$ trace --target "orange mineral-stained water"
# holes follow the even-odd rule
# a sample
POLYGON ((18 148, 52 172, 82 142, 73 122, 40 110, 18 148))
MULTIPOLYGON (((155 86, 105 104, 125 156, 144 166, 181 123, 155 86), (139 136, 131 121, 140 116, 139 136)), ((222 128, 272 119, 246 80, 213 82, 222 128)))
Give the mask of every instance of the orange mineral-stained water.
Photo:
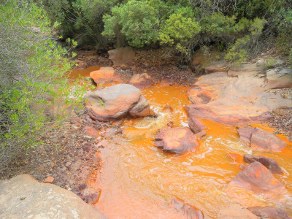
MULTIPOLYGON (((235 127, 230 126, 206 120, 201 120, 207 128, 207 135, 200 142, 198 151, 181 155, 167 154, 154 146, 154 137, 158 130, 170 123, 175 127, 187 126, 187 118, 184 106, 190 104, 187 95, 188 87, 177 85, 168 85, 158 84, 142 90, 143 94, 148 100, 152 108, 159 117, 155 118, 127 119, 123 125, 123 137, 115 137, 102 151, 103 166, 100 176, 97 180, 102 192, 96 207, 109 218, 188 218, 184 213, 174 209, 170 203, 175 198, 181 199, 186 203, 199 209, 203 212, 206 218, 217 218, 218 212, 234 203, 238 202, 245 207, 275 205, 284 207, 291 214, 292 202, 291 198, 292 190, 292 144, 285 138, 288 144, 282 153, 253 153, 275 159, 285 171, 284 175, 275 176, 285 184, 289 194, 280 200, 267 200, 259 195, 238 194, 238 200, 232 199, 226 192, 226 188, 229 182, 241 171, 241 167, 244 163, 242 157, 245 153, 252 153, 251 149, 241 144, 235 127), (242 195, 245 199, 243 203, 239 201, 242 195)), ((255 124, 255 125, 273 132, 267 125, 255 124)))

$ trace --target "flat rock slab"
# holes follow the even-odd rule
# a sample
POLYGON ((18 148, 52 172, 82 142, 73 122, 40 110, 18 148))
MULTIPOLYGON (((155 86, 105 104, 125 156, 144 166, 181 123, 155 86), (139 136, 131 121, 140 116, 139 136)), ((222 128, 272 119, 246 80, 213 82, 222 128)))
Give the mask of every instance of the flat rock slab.
POLYGON ((85 104, 88 112, 91 118, 95 120, 104 121, 121 118, 129 113, 133 116, 137 117, 142 116, 147 116, 147 113, 150 113, 150 110, 148 102, 141 94, 140 90, 132 85, 126 84, 119 84, 103 89, 88 93, 85 100, 85 104))
POLYGON ((63 218, 86 219, 88 218, 93 219, 98 219, 105 218, 93 207, 85 203, 77 196, 74 193, 51 184, 40 183, 28 175, 20 175, 8 180, 0 181, 0 218, 10 219, 27 218, 58 219, 63 218))
POLYGON ((241 141, 248 146, 249 146, 255 150, 261 151, 265 151, 280 152, 286 145, 286 143, 275 135, 273 134, 258 128, 248 127, 242 127, 244 128, 239 128, 238 131, 240 138, 241 141))
MULTIPOLYGON (((248 123, 268 119, 267 115, 272 111, 278 108, 291 106, 291 97, 285 97, 285 90, 279 90, 276 92, 272 92, 265 78, 259 76, 263 73, 252 66, 248 66, 237 70, 232 70, 237 73, 236 76, 231 76, 224 72, 217 72, 201 76, 197 79, 189 93, 189 99, 194 105, 191 107, 196 109, 196 114, 197 118, 204 118, 228 124, 248 123)), ((283 80, 280 76, 279 80, 283 80)), ((272 82, 277 84, 277 81, 272 82)))
POLYGON ((155 139, 155 145, 160 148, 161 148, 166 151, 180 154, 191 151, 195 151, 199 144, 198 143, 197 138, 192 132, 189 128, 181 127, 177 127, 175 128, 164 128, 160 130, 155 139))
POLYGON ((232 190, 236 191, 236 188, 241 188, 246 190, 251 191, 257 194, 262 194, 267 197, 273 197, 280 196, 284 194, 286 194, 287 191, 284 186, 279 180, 275 178, 271 172, 263 165, 260 163, 256 161, 257 162, 254 162, 249 165, 243 170, 230 182, 228 186, 230 191, 232 192, 232 190))

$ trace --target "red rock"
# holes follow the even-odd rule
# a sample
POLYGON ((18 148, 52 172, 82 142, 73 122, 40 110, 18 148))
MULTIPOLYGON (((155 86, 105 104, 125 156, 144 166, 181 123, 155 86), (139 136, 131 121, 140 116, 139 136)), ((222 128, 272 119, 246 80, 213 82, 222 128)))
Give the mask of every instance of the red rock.
POLYGON ((191 151, 195 151, 196 147, 199 145, 196 137, 189 128, 183 127, 185 128, 178 127, 176 128, 165 128, 160 130, 155 139, 155 145, 160 148, 161 148, 166 151, 180 154, 186 152, 191 151))
POLYGON ((120 84, 116 85, 92 92, 89 92, 86 97, 85 102, 86 108, 90 117, 95 120, 103 121, 107 121, 120 118, 127 115, 129 113, 135 116, 147 116, 147 111, 149 107, 148 103, 146 99, 142 97, 141 92, 138 88, 128 84, 120 84))
POLYGON ((182 200, 175 198, 177 199, 173 199, 171 203, 174 208, 178 211, 184 212, 182 213, 187 217, 185 218, 192 219, 204 219, 204 214, 198 209, 197 208, 187 204, 182 200))
POLYGON ((279 180, 275 178, 272 174, 265 166, 260 163, 256 161, 257 162, 254 162, 249 165, 243 170, 229 183, 229 187, 237 187, 246 189, 258 194, 282 194, 286 193, 286 190, 284 186, 279 180))
POLYGON ((50 176, 46 177, 43 181, 45 183, 53 183, 54 179, 54 177, 50 176))
POLYGON ((191 110, 187 110, 188 118, 188 123, 189 127, 195 134, 202 133, 202 135, 205 135, 206 134, 205 129, 206 131, 206 127, 197 119, 195 115, 193 115, 191 110))
POLYGON ((114 68, 110 67, 102 67, 98 70, 90 72, 90 76, 94 81, 97 84, 107 82, 121 82, 121 80, 119 76, 115 74, 115 72, 114 68))
POLYGON ((246 128, 240 128, 239 127, 238 132, 240 136, 240 139, 242 142, 256 150, 261 151, 267 151, 280 152, 286 145, 286 143, 279 138, 273 134, 258 128, 248 127, 244 127, 246 128))
POLYGON ((247 209, 249 210, 254 214, 261 218, 268 219, 291 219, 287 213, 283 210, 278 208, 270 207, 251 207, 247 209))
POLYGON ((268 158, 261 156, 255 156, 247 154, 243 156, 243 158, 246 163, 251 163, 256 161, 261 163, 262 164, 272 172, 272 173, 277 174, 283 174, 283 172, 281 168, 276 161, 270 158, 268 158))
POLYGON ((131 78, 129 83, 139 88, 144 88, 149 86, 153 84, 153 82, 151 78, 147 73, 142 73, 144 74, 136 74, 131 77, 133 78, 131 78))
POLYGON ((188 91, 188 96, 190 101, 194 104, 206 104, 210 102, 214 97, 215 99, 215 93, 210 90, 203 90, 202 88, 198 87, 194 87, 188 91))

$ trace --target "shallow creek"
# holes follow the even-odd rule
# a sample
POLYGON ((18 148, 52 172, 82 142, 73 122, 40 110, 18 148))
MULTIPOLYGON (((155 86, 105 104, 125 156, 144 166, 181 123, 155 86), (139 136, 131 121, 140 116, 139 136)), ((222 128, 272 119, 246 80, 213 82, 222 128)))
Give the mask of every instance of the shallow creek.
MULTIPOLYGON (((291 195, 292 191, 292 144, 283 136, 279 136, 289 143, 281 153, 253 153, 257 155, 263 155, 274 159, 286 170, 284 175, 274 175, 283 182, 288 190, 289 195, 279 200, 267 200, 253 194, 238 194, 238 200, 231 199, 226 192, 226 186, 240 171, 243 164, 242 155, 253 152, 251 150, 239 142, 239 137, 235 127, 230 126, 206 120, 201 120, 207 127, 207 135, 201 140, 199 149, 195 152, 179 155, 165 153, 155 147, 153 141, 157 131, 171 122, 175 126, 187 126, 187 117, 183 106, 190 104, 187 94, 188 87, 177 85, 157 84, 142 90, 143 95, 148 99, 152 108, 159 116, 155 118, 127 119, 122 125, 123 135, 114 137, 101 152, 103 163, 100 176, 90 182, 95 183, 101 188, 101 195, 96 207, 109 218, 186 218, 185 214, 174 209, 170 202, 175 198, 182 200, 186 203, 199 209, 203 212, 206 218, 215 218, 220 210, 241 199, 240 203, 245 207, 274 205, 283 206, 291 213, 292 201, 291 195)), ((274 132, 271 128, 264 124, 254 124, 252 125, 274 132)))

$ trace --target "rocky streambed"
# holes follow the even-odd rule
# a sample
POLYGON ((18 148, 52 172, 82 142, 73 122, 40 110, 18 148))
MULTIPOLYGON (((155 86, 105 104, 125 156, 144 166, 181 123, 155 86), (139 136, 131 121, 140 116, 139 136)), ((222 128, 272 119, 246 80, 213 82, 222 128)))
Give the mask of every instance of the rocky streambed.
MULTIPOLYGON (((234 68, 226 68, 222 63, 211 65, 205 68, 206 74, 194 79, 193 74, 189 77, 185 74, 180 77, 189 80, 184 85, 183 80, 157 77, 145 64, 143 72, 136 72, 137 68, 132 69, 129 63, 135 57, 132 53, 126 58, 129 51, 118 52, 112 51, 114 67, 109 67, 106 61, 103 68, 95 66, 72 72, 70 77, 73 81, 79 76, 91 78, 97 87, 85 95, 86 114, 79 124, 84 133, 83 136, 88 136, 87 144, 90 165, 83 162, 86 169, 79 184, 75 183, 72 190, 107 218, 261 218, 290 218, 292 213, 292 146, 289 135, 291 130, 291 104, 291 70, 275 67, 274 71, 265 72, 261 60, 234 68), (274 115, 279 110, 287 113, 279 116, 274 115), (277 122, 277 130, 269 124, 274 124, 277 119, 281 120, 277 122), (286 124, 280 126, 282 120, 286 124), (94 159, 99 164, 94 164, 94 159)), ((65 172, 77 175, 82 168, 74 171, 72 161, 65 172)))

